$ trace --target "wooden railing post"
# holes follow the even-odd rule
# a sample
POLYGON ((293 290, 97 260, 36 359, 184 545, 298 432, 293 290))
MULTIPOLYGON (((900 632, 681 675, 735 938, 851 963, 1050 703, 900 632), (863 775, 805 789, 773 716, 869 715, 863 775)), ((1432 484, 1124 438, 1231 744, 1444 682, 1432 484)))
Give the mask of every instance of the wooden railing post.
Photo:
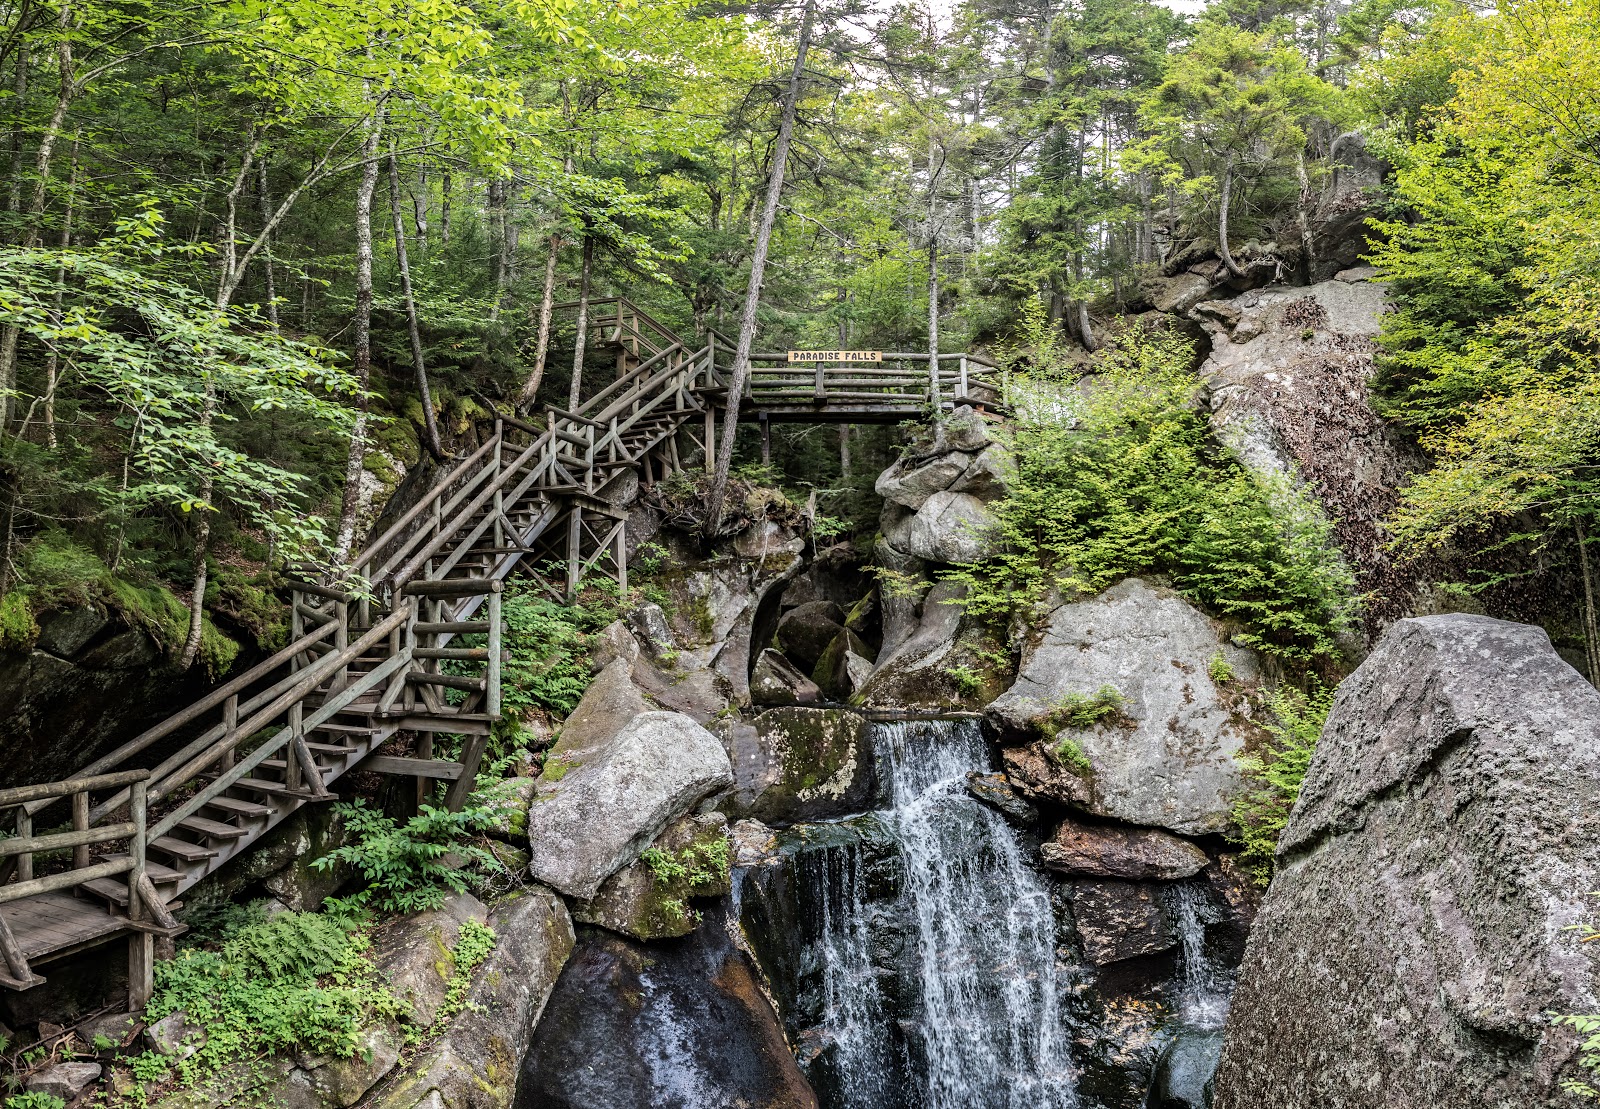
POLYGON ((958 399, 965 399, 970 397, 970 393, 968 379, 968 362, 966 354, 962 354, 959 364, 959 378, 960 394, 958 399))
MULTIPOLYGON (((144 890, 146 883, 147 782, 142 780, 130 784, 130 814, 134 829, 129 841, 129 850, 132 866, 128 873, 128 909, 130 919, 137 922, 145 920, 144 890)), ((128 941, 128 987, 130 1012, 143 1009, 153 995, 154 936, 149 931, 140 930, 130 933, 128 941)))
POLYGON ((582 505, 574 503, 570 509, 569 516, 567 583, 566 596, 568 603, 573 602, 577 595, 582 563, 582 553, 581 536, 583 516, 582 505))
POLYGON ((239 704, 238 694, 233 694, 223 703, 223 739, 226 746, 219 760, 218 771, 224 773, 234 766, 234 746, 225 742, 237 732, 239 704))
MULTIPOLYGON (((71 800, 71 817, 72 829, 76 832, 88 831, 89 825, 89 794, 87 790, 72 793, 71 800)), ((72 869, 81 869, 90 866, 90 852, 88 843, 73 847, 72 869)))
POLYGON ((486 711, 491 719, 497 719, 501 713, 501 678, 503 634, 502 627, 502 593, 490 592, 487 599, 488 641, 488 660, 486 680, 486 711))
POLYGON ((288 707, 288 724, 290 731, 290 742, 285 753, 285 774, 287 787, 291 790, 299 790, 302 786, 302 776, 300 763, 295 751, 295 740, 303 741, 303 701, 297 700, 288 707))
MULTIPOLYGON (((32 815, 25 804, 18 807, 15 819, 16 836, 20 839, 31 839, 33 830, 32 815)), ((24 852, 17 856, 16 873, 18 882, 31 880, 34 876, 32 852, 24 852)))
MULTIPOLYGON (((304 619, 300 610, 300 605, 308 603, 309 596, 296 589, 291 591, 291 625, 289 638, 291 643, 296 642, 305 635, 304 619)), ((297 652, 290 661, 290 671, 298 670, 306 666, 307 660, 304 652, 297 652)))

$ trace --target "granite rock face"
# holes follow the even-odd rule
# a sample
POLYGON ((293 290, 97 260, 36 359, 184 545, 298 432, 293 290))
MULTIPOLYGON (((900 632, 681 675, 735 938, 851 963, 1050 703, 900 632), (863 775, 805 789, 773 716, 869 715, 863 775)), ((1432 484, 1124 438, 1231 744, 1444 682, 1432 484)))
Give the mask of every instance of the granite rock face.
POLYGON ((1041 846, 1041 855, 1047 868, 1069 874, 1135 880, 1172 880, 1190 877, 1206 866, 1208 859, 1202 850, 1188 841, 1157 830, 1088 825, 1069 820, 1063 822, 1052 839, 1041 846))
POLYGON ((868 807, 874 794, 875 776, 867 722, 860 714, 840 709, 788 706, 766 710, 750 725, 735 725, 729 742, 734 778, 733 793, 718 802, 734 818, 750 818, 777 825, 842 816, 868 807))
POLYGON ((568 745, 565 731, 547 761, 527 817, 531 875, 537 880, 581 901, 593 898, 604 880, 635 859, 664 828, 707 796, 732 783, 731 765, 722 744, 702 726, 680 713, 649 711, 633 716, 609 739, 594 736, 581 745, 568 745))
POLYGON ((1600 889, 1600 694, 1557 656, 1540 628, 1452 614, 1407 620, 1392 625, 1370 657, 1342 684, 1279 850, 1280 869, 1256 918, 1231 1011, 1216 1089, 1216 1109, 1315 1105, 1329 1109, 1392 1109, 1430 1105, 1535 1108, 1572 1104, 1558 1082, 1572 1073, 1576 1036, 1553 1025, 1547 1014, 1600 1012, 1599 954, 1567 929, 1595 920, 1593 890, 1600 889))
MULTIPOLYGON (((1235 715, 1209 669, 1219 654, 1240 681, 1258 676, 1254 655, 1224 643, 1210 620, 1176 594, 1134 577, 1086 600, 1061 605, 1051 615, 1041 636, 1025 648, 1016 683, 986 709, 989 722, 1011 742, 1039 734, 1063 700, 1072 694, 1091 696, 1108 685, 1124 698, 1119 718, 1065 732, 1088 759, 1089 769, 1080 775, 1085 809, 1116 820, 1191 835, 1221 832, 1228 824, 1232 799, 1242 781, 1234 759, 1244 745, 1248 722, 1235 715)), ((1025 792, 1044 788, 1019 780, 1025 792)))

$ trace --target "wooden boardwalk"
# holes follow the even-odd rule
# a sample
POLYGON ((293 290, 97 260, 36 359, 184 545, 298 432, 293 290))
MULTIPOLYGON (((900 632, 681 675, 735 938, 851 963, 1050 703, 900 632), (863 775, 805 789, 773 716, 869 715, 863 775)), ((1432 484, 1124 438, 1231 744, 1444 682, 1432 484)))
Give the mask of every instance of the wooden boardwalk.
MULTIPOLYGON (((501 590, 509 575, 523 573, 558 599, 572 596, 585 574, 607 574, 626 589, 625 511, 612 500, 620 479, 660 480, 695 457, 710 472, 729 380, 731 345, 715 334, 695 350, 625 299, 591 301, 591 349, 616 353, 616 377, 573 412, 547 407, 533 423, 499 415, 487 441, 456 463, 336 575, 305 569, 293 584, 291 642, 271 657, 62 782, 0 791, 0 815, 16 832, 0 843, 0 986, 22 990, 42 982, 38 967, 109 939, 127 936, 131 1008, 149 999, 154 937, 183 931, 172 914, 184 892, 257 843, 298 809, 333 798, 332 783, 354 768, 415 779, 419 794, 447 781, 447 805, 458 808, 471 790, 492 725, 500 718, 501 590), (434 736, 460 736, 459 757, 435 759, 434 736), (379 748, 402 732, 415 736, 410 755, 382 753, 379 748)), ((974 355, 889 354, 881 367, 790 365, 785 354, 754 355, 741 421, 899 422, 967 403, 994 404, 999 398, 990 363, 974 355)))

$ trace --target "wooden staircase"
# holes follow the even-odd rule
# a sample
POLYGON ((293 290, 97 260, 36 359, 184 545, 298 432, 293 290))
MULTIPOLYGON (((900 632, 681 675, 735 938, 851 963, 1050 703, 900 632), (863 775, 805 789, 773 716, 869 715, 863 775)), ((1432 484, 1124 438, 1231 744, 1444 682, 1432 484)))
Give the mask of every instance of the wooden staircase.
MULTIPOLYGON (((269 658, 62 782, 0 790, 0 815, 14 813, 15 835, 0 841, 0 985, 20 991, 43 981, 36 967, 119 936, 129 936, 130 1007, 140 1008, 150 996, 154 937, 182 931, 173 914, 184 892, 257 843, 301 807, 330 800, 334 782, 355 768, 416 779, 419 791, 447 781, 447 805, 459 809, 471 790, 491 728, 500 717, 501 591, 508 576, 522 571, 556 598, 570 598, 588 573, 609 574, 626 590, 625 523, 618 487, 630 473, 648 483, 684 467, 680 449, 714 467, 718 408, 726 394, 728 345, 714 335, 696 351, 631 303, 617 299, 592 302, 589 324, 599 342, 619 349, 618 376, 573 412, 547 407, 541 424, 498 415, 487 441, 454 465, 338 574, 292 581, 290 644, 269 658), (411 755, 379 754, 379 748, 402 731, 417 736, 411 755), (456 758, 434 758, 435 735, 461 737, 456 758), (63 827, 34 835, 39 821, 63 827)), ((799 418, 838 422, 919 415, 966 400, 968 355, 947 373, 936 365, 921 391, 903 369, 847 370, 851 388, 828 390, 821 369, 802 367, 807 394, 787 370, 753 378, 740 419, 799 418)))

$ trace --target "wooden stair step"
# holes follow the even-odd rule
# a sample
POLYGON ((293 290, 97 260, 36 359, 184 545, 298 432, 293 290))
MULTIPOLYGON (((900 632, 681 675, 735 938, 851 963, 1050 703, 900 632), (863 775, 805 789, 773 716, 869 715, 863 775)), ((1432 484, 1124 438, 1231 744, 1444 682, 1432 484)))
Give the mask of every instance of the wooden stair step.
POLYGON ((197 816, 191 816, 178 821, 178 827, 210 838, 233 840, 243 838, 249 834, 247 830, 234 825, 197 816))
MULTIPOLYGON (((358 753, 356 749, 344 745, 315 742, 307 740, 306 747, 315 754, 324 754, 341 758, 358 753)), ((370 730, 363 730, 364 733, 370 734, 370 730)))
POLYGON ((324 722, 309 730, 315 732, 326 732, 338 734, 368 735, 374 730, 369 726, 341 724, 334 722, 324 722))
POLYGON ((171 836, 161 836, 150 841, 150 847, 186 862, 203 862, 209 859, 218 857, 220 851, 171 836))
MULTIPOLYGON (((128 906, 128 894, 126 882, 115 878, 102 878, 82 883, 80 888, 124 908, 128 906)), ((169 909, 175 909, 181 906, 180 902, 163 895, 163 901, 169 909)))
POLYGON ((286 784, 263 779, 246 777, 238 780, 234 783, 234 787, 257 793, 275 796, 279 795, 297 798, 308 798, 312 795, 308 788, 292 789, 286 784))
POLYGON ((211 799, 207 804, 218 809, 247 817, 270 817, 274 810, 260 804, 222 795, 211 799))

